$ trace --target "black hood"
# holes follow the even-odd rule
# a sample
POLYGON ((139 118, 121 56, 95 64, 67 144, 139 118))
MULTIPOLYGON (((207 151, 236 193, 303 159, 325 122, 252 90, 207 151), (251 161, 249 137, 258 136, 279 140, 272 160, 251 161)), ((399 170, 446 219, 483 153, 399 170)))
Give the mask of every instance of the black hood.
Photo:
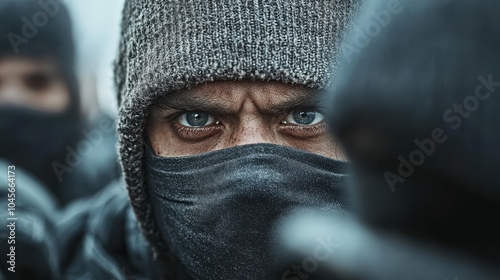
POLYGON ((70 116, 76 119, 80 117, 80 107, 78 86, 74 69, 75 59, 75 49, 70 15, 66 7, 60 1, 52 0, 47 1, 29 0, 4 0, 0 2, 0 39, 0 59, 5 57, 18 56, 26 58, 39 59, 52 59, 56 61, 60 73, 64 79, 69 89, 71 100, 68 110, 70 116))
POLYGON ((0 60, 7 57, 16 57, 32 59, 48 59, 55 62, 59 73, 66 83, 70 97, 70 104, 64 111, 56 113, 39 111, 27 108, 14 106, 0 106, 0 114, 3 118, 0 122, 1 143, 0 156, 13 164, 18 164, 40 180, 50 188, 56 188, 60 183, 51 165, 55 161, 64 162, 64 158, 68 153, 65 149, 68 145, 73 147, 81 137, 83 122, 81 117, 78 85, 74 68, 75 64, 75 50, 70 17, 68 10, 60 1, 50 0, 46 1, 30 0, 2 0, 0 4, 0 39, 0 60))

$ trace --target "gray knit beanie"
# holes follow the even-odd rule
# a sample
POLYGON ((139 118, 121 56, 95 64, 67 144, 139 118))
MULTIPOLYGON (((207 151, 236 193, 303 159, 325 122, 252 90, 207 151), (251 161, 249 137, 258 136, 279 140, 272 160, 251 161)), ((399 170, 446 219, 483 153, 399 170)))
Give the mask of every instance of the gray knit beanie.
POLYGON ((115 80, 118 92, 119 108, 119 120, 118 124, 121 160, 130 199, 142 231, 157 253, 163 254, 168 251, 156 225, 146 189, 143 164, 144 152, 144 129, 149 107, 160 97, 172 92, 215 80, 241 80, 278 81, 294 85, 301 85, 317 89, 324 88, 336 66, 340 51, 340 40, 353 14, 359 6, 360 0, 187 0, 183 1, 167 0, 127 0, 123 11, 121 41, 115 67, 115 80))

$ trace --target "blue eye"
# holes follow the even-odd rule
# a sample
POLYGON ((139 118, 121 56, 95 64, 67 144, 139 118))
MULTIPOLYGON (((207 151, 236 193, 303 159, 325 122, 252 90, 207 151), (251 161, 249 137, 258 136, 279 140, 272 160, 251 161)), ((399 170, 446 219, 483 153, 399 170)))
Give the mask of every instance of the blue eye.
POLYGON ((297 110, 293 111, 287 116, 286 121, 286 122, 299 125, 313 125, 319 123, 324 120, 324 115, 316 111, 308 109, 304 109, 302 110, 297 110))
POLYGON ((215 123, 215 118, 210 115, 206 113, 202 112, 195 111, 191 112, 188 112, 181 115, 178 120, 180 124, 181 124, 187 127, 201 127, 209 125, 215 123))

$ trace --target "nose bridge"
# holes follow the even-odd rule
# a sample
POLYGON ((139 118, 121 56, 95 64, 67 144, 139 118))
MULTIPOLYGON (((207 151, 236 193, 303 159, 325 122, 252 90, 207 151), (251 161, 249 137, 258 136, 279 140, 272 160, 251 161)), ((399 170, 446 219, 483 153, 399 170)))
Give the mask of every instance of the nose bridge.
POLYGON ((271 130, 266 123, 263 117, 258 112, 254 112, 256 113, 250 115, 246 115, 242 118, 240 120, 239 126, 235 133, 233 137, 235 145, 240 145, 260 143, 273 143, 272 131, 271 130))

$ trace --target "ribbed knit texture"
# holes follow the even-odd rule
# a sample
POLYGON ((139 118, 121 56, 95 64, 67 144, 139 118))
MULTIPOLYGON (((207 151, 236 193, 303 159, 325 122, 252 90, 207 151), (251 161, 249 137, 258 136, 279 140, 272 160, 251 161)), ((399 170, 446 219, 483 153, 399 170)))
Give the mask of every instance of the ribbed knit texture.
POLYGON ((160 235, 154 219, 144 181, 143 157, 144 129, 148 109, 157 98, 180 89, 188 88, 206 82, 218 80, 243 80, 276 81, 319 89, 325 87, 336 66, 340 51, 340 40, 353 14, 357 9, 359 0, 190 0, 180 1, 140 0, 127 0, 123 12, 121 42, 115 69, 115 80, 118 92, 119 108, 119 133, 121 159, 131 203, 144 234, 158 253, 166 252, 166 246, 160 235))

